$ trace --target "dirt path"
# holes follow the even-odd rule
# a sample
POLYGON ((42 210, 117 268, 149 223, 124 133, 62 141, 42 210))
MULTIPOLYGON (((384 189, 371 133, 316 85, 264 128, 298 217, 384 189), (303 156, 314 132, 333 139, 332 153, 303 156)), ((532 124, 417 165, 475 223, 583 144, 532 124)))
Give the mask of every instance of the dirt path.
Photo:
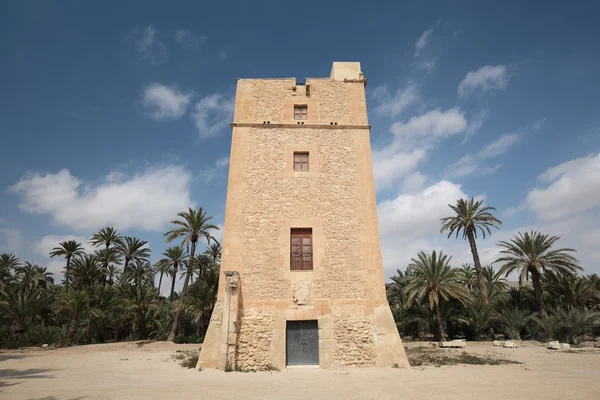
POLYGON ((160 342, 139 346, 134 343, 105 344, 53 350, 32 350, 0 353, 0 399, 70 399, 300 399, 304 400, 331 399, 542 399, 600 399, 600 352, 578 354, 561 352, 550 352, 542 347, 531 345, 517 349, 496 349, 489 343, 469 344, 468 351, 476 353, 499 352, 510 358, 525 363, 494 366, 465 365, 441 367, 420 367, 409 370, 385 369, 324 370, 314 369, 296 369, 279 372, 248 373, 212 371, 198 371, 181 367, 173 357, 177 350, 194 350, 197 345, 178 345, 160 342))

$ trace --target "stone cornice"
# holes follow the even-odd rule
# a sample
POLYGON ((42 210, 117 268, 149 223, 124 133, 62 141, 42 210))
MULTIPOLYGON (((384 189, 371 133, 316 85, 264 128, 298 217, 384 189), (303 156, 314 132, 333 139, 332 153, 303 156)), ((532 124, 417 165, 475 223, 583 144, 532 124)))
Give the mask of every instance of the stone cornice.
POLYGON ((235 122, 230 124, 231 128, 238 127, 243 127, 266 128, 298 128, 321 129, 369 129, 372 127, 369 125, 346 125, 314 124, 305 124, 283 123, 251 123, 235 122))

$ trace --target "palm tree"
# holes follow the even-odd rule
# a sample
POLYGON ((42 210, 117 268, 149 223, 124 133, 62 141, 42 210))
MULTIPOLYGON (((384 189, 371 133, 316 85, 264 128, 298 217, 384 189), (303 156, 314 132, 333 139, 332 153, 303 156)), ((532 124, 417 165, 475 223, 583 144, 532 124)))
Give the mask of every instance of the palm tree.
POLYGON ((73 259, 70 270, 68 274, 72 279, 72 287, 76 290, 86 289, 93 285, 101 283, 104 281, 104 270, 101 264, 94 256, 88 255, 80 256, 73 259))
POLYGON ((110 265, 106 268, 105 273, 107 280, 108 285, 113 285, 116 276, 117 278, 121 271, 117 266, 113 264, 108 264, 110 265))
POLYGON ((553 245, 559 240, 559 236, 551 236, 534 231, 524 233, 520 233, 509 241, 500 241, 499 244, 504 250, 500 251, 501 257, 494 262, 502 263, 501 271, 505 276, 514 271, 519 271, 519 282, 527 281, 530 274, 534 288, 537 306, 540 313, 544 310, 543 297, 543 291, 541 279, 542 273, 547 270, 553 270, 559 273, 572 275, 579 270, 581 270, 576 259, 568 253, 576 251, 570 248, 566 248, 552 249, 553 245))
POLYGON ((215 240, 204 252, 203 254, 209 256, 213 264, 214 262, 215 264, 221 261, 221 253, 222 251, 221 244, 215 240))
POLYGON ((140 240, 134 237, 127 236, 123 238, 115 244, 116 249, 117 253, 123 257, 125 261, 123 267, 123 273, 127 270, 130 260, 141 261, 147 261, 150 256, 151 251, 147 246, 146 248, 147 241, 140 240))
POLYGON ((84 249, 82 246, 82 244, 74 240, 60 242, 58 247, 53 248, 50 253, 50 257, 60 256, 64 256, 66 260, 65 275, 65 282, 66 290, 69 291, 69 270, 71 258, 84 253, 84 249))
POLYGON ((466 324, 469 328, 470 336, 475 340, 479 340, 481 336, 488 332, 497 318, 496 314, 493 308, 483 306, 481 302, 482 300, 478 298, 473 298, 470 302, 466 303, 464 310, 460 313, 462 314, 459 318, 459 322, 466 324))
POLYGON ((501 271, 497 271, 490 265, 482 268, 482 271, 486 282, 486 286, 488 295, 488 300, 493 297, 496 298, 502 293, 507 292, 508 288, 505 277, 502 277, 501 271))
MULTIPOLYGON (((207 244, 214 240, 211 234, 211 230, 219 230, 218 226, 208 223, 213 218, 206 215, 206 213, 201 207, 197 210, 190 208, 185 212, 177 213, 181 219, 170 222, 177 227, 165 233, 167 243, 179 238, 183 238, 182 246, 191 245, 190 259, 194 258, 196 249, 196 245, 201 236, 207 239, 207 244)), ((173 342, 180 322, 182 307, 177 307, 172 327, 167 340, 173 342)), ((192 270, 188 269, 181 294, 182 298, 186 295, 189 282, 192 270)))
POLYGON ((216 300, 218 287, 219 271, 215 264, 209 264, 209 267, 203 271, 203 279, 199 279, 194 283, 189 286, 188 294, 183 300, 183 306, 196 322, 198 326, 198 335, 206 331, 214 305, 216 300))
POLYGON ((81 319, 87 316, 98 318, 101 316, 100 311, 96 308, 90 306, 90 297, 86 291, 80 290, 72 290, 74 291, 62 293, 55 303, 55 310, 60 313, 63 312, 67 314, 71 319, 68 330, 67 337, 67 344, 71 345, 77 332, 77 328, 81 319))
POLYGON ((187 254, 181 246, 173 246, 166 249, 162 254, 165 258, 162 259, 157 262, 157 269, 161 272, 159 283, 159 292, 160 290, 160 283, 162 280, 163 273, 166 273, 172 276, 171 288, 170 295, 170 301, 174 300, 173 299, 174 289, 179 266, 181 266, 187 258, 187 254))
POLYGON ((460 268, 460 272, 461 280, 467 287, 472 292, 473 287, 478 284, 478 280, 476 272, 473 266, 469 263, 463 263, 460 268))
POLYGON ((451 258, 441 252, 438 255, 435 250, 429 255, 422 251, 411 262, 407 269, 406 284, 404 291, 406 298, 405 308, 409 306, 415 301, 419 302, 427 298, 431 310, 435 310, 437 321, 440 340, 444 338, 444 326, 440 310, 440 304, 441 300, 447 301, 451 299, 456 299, 462 302, 468 299, 470 294, 460 280, 459 271, 450 267, 449 263, 451 258))
POLYGON ((48 272, 46 267, 40 267, 39 265, 28 262, 25 263, 15 268, 15 276, 21 286, 26 286, 32 288, 38 287, 47 288, 54 283, 52 273, 48 272))
POLYGON ((13 254, 4 253, 0 255, 0 289, 5 285, 9 284, 12 279, 12 274, 11 270, 15 270, 20 264, 20 260, 13 254))
POLYGON ((546 290, 552 294, 550 301, 553 308, 562 308, 566 310, 570 307, 581 309, 589 306, 593 306, 599 298, 598 294, 589 278, 585 277, 575 277, 564 274, 557 274, 552 271, 547 271, 542 277, 542 283, 546 290))
POLYGON ((136 260, 129 267, 122 275, 121 280, 135 286, 153 286, 154 279, 154 275, 153 271, 149 262, 136 260))
POLYGON ((117 253, 116 249, 112 248, 103 248, 95 251, 94 256, 98 262, 100 262, 102 266, 105 275, 108 277, 109 270, 109 266, 114 266, 113 271, 117 268, 114 264, 119 264, 120 262, 119 254, 117 253))
POLYGON ((11 334, 18 338, 24 333, 27 326, 31 325, 29 322, 40 313, 49 300, 48 291, 40 287, 33 287, 22 285, 15 285, 11 287, 7 286, 4 290, 0 290, 0 317, 2 317, 3 322, 10 323, 11 334))
POLYGON ((486 206, 482 206, 483 201, 476 201, 472 197, 470 200, 464 199, 459 199, 455 206, 450 204, 448 206, 455 212, 454 216, 441 218, 442 226, 440 233, 448 231, 448 239, 455 233, 457 238, 462 231, 462 239, 468 239, 470 246, 477 275, 482 298, 484 306, 488 304, 486 285, 476 245, 477 231, 480 231, 484 240, 487 234, 491 234, 490 226, 497 228, 502 223, 489 211, 496 211, 495 207, 486 206))
POLYGON ((532 317, 527 311, 516 308, 508 308, 502 310, 499 315, 499 320, 500 324, 504 327, 505 334, 511 339, 521 340, 520 334, 524 327, 531 321, 532 317))
POLYGON ((112 227, 105 227, 96 233, 90 238, 89 243, 97 247, 101 245, 105 245, 106 250, 111 246, 109 245, 118 243, 121 239, 121 237, 116 229, 112 227))

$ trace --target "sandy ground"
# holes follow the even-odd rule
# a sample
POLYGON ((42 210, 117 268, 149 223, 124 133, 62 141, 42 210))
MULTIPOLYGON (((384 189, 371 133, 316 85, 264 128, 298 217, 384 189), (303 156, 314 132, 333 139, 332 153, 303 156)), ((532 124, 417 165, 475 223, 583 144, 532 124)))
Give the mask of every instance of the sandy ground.
MULTIPOLYGON (((600 399, 600 351, 591 350, 578 353, 547 350, 537 344, 527 342, 519 349, 495 349, 491 343, 469 343, 467 351, 477 353, 496 352, 523 363, 494 366, 463 365, 438 367, 415 367, 409 370, 391 369, 294 369, 277 372, 250 373, 213 371, 198 371, 181 367, 173 357, 177 350, 195 350, 198 345, 179 345, 157 342, 139 346, 135 343, 104 344, 60 349, 34 349, 0 353, 0 399, 42 399, 46 400, 103 399, 298 399, 306 400, 333 399, 600 399)), ((411 342, 408 347, 424 345, 411 342)))

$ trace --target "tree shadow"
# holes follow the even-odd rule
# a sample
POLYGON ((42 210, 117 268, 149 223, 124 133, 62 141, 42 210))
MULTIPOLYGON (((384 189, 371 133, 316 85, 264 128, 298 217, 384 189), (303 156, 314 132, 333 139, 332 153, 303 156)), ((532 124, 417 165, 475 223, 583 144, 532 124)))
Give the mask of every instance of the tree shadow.
POLYGON ((61 398, 59 398, 55 396, 45 396, 47 397, 37 398, 31 398, 27 400, 80 400, 86 398, 84 397, 75 397, 67 399, 61 398))
POLYGON ((27 357, 27 355, 21 354, 20 354, 1 353, 0 354, 0 362, 5 361, 11 359, 21 359, 27 357))
POLYGON ((0 369, 0 379, 30 379, 47 378, 51 378, 51 375, 44 375, 48 372, 54 371, 54 369, 42 368, 31 368, 23 370, 13 369, 0 369))

